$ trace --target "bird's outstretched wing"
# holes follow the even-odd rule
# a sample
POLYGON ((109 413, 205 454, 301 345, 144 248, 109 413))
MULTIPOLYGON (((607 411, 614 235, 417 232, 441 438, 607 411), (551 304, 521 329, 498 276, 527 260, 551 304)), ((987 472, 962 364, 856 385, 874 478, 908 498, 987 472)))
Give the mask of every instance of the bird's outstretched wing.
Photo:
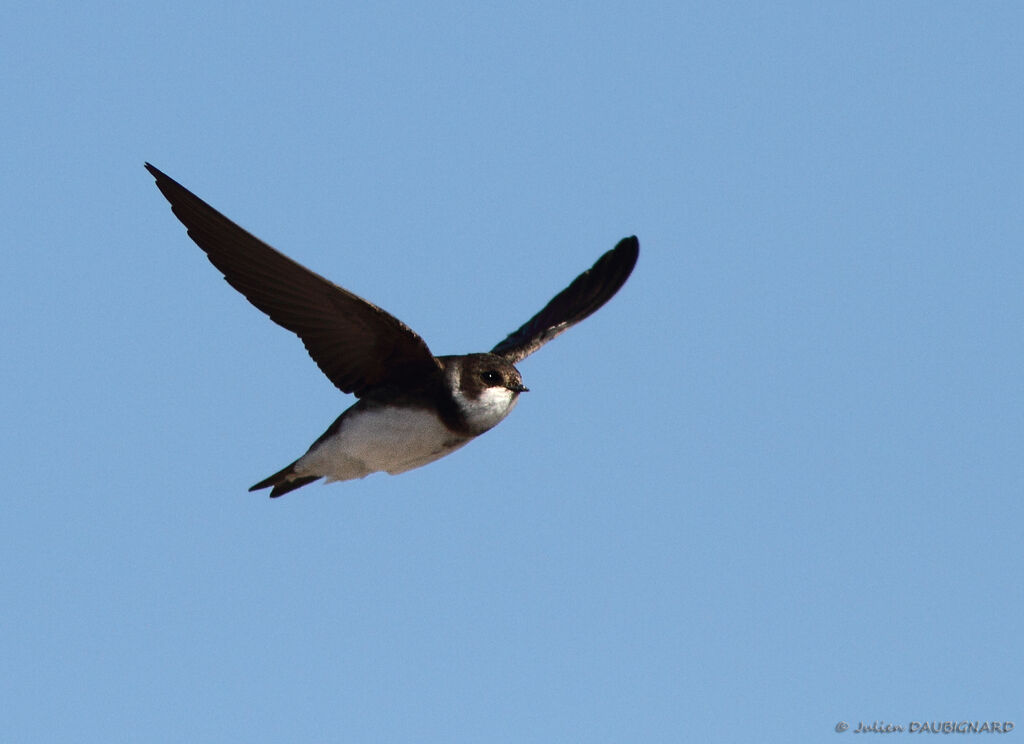
POLYGON ((190 236, 229 283, 275 322, 298 335, 313 359, 326 376, 342 391, 360 396, 379 386, 394 384, 416 387, 431 383, 441 375, 440 366, 421 337, 392 315, 302 266, 245 231, 158 169, 147 163, 146 168, 155 177, 157 186, 170 203, 173 212, 186 227, 190 236))
POLYGON ((592 267, 580 275, 565 289, 557 295, 536 315, 494 347, 490 352, 504 357, 513 364, 529 355, 573 325, 588 317, 613 297, 630 276, 638 257, 639 245, 636 236, 631 236, 620 241, 615 248, 603 254, 592 267))

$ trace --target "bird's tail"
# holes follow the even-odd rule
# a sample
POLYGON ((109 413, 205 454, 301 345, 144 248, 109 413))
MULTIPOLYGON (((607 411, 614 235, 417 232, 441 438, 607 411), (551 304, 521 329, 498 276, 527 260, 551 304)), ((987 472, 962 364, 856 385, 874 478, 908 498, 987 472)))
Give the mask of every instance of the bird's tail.
POLYGON ((319 479, 322 476, 297 476, 295 469, 297 461, 249 488, 249 492, 272 487, 270 498, 276 498, 319 479))

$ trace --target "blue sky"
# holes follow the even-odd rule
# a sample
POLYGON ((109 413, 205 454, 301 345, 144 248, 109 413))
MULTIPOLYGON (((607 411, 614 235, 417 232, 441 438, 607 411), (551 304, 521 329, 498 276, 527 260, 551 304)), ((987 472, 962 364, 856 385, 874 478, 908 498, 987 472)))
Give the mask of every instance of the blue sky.
POLYGON ((60 742, 426 742, 823 741, 839 721, 1024 720, 1024 597, 1021 586, 1024 467, 1024 186, 1021 6, 1014 3, 562 3, 209 4, 186 1, 167 5, 20 3, 5 12, 0 116, 4 269, 0 276, 4 493, 0 537, 0 740, 60 742), (296 339, 267 320, 226 285, 184 233, 141 165, 147 159, 283 252, 404 319, 441 355, 489 349, 624 235, 639 235, 642 255, 631 281, 603 310, 519 365, 531 391, 503 425, 446 459, 405 475, 306 488, 272 501, 245 488, 296 458, 350 402, 321 375, 296 339))

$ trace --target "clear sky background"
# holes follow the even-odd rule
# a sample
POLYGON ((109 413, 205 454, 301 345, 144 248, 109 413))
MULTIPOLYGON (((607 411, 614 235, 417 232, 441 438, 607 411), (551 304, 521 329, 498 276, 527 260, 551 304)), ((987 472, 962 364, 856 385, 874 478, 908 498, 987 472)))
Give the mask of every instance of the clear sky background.
POLYGON ((0 740, 7 742, 437 742, 826 741, 839 721, 1012 720, 1024 731, 1024 592, 1021 581, 1024 478, 1024 9, 1019 3, 363 3, 15 3, 0 26, 0 116, 3 507, 0 523, 0 740), (245 489, 296 458, 349 403, 319 372, 295 337, 271 323, 229 287, 189 240, 141 165, 147 159, 275 247, 408 322, 438 354, 487 350, 626 234, 639 235, 642 255, 631 281, 603 310, 519 365, 530 391, 507 421, 454 455, 407 475, 304 488, 275 501, 245 489))

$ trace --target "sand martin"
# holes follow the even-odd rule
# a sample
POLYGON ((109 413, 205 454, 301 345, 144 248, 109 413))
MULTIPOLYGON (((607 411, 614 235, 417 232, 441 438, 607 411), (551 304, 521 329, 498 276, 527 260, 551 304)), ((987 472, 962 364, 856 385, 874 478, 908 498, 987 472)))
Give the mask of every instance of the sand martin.
POLYGON ((146 167, 191 238, 233 287, 275 322, 299 336, 313 360, 336 387, 359 398, 296 461, 251 487, 250 491, 269 488, 274 498, 321 478, 329 482, 361 478, 379 470, 394 475, 419 467, 449 454, 502 421, 516 404, 519 394, 528 390, 514 364, 600 308, 624 285, 638 259, 638 238, 626 237, 558 294, 538 313, 486 353, 435 357, 421 337, 392 315, 291 260, 226 218, 171 178, 147 163, 146 167))

